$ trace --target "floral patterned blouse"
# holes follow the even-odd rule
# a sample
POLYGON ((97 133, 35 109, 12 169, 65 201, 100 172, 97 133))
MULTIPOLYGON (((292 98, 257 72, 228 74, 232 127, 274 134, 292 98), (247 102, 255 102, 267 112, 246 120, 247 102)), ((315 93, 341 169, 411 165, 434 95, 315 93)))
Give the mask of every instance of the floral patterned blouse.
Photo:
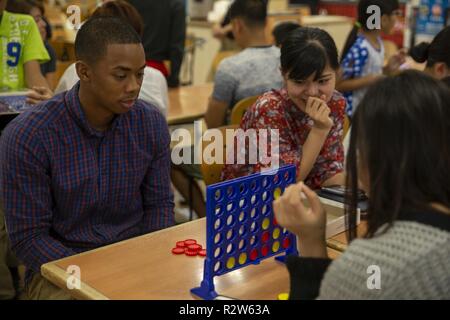
MULTIPOLYGON (((286 88, 279 90, 274 90, 267 92, 258 99, 255 104, 248 109, 241 122, 240 128, 244 130, 255 129, 259 138, 259 129, 279 129, 279 167, 295 163, 299 174, 299 167, 302 156, 302 148, 313 125, 313 120, 296 106, 288 96, 286 88)), ((328 104, 331 111, 330 116, 334 123, 328 135, 312 169, 305 180, 306 185, 314 189, 320 188, 323 182, 335 175, 343 171, 344 151, 342 140, 343 134, 344 112, 347 100, 336 90, 328 104)), ((263 157, 253 161, 246 158, 245 164, 226 164, 222 172, 221 180, 226 180, 244 176, 257 172, 264 168, 270 167, 270 159, 263 157)), ((248 140, 244 148, 239 148, 238 152, 244 157, 249 148, 248 140)), ((269 140, 266 157, 271 157, 270 140, 269 140)), ((260 143, 258 139, 249 144, 260 143)), ((237 146, 235 142, 235 151, 237 146)))

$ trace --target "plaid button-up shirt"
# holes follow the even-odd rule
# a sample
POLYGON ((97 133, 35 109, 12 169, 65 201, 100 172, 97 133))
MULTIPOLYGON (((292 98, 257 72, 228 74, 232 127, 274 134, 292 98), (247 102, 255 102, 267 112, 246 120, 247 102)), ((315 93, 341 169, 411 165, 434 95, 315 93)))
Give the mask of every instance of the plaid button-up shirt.
MULTIPOLYGON (((139 100, 130 111, 115 118, 110 128, 103 132, 96 131, 89 125, 80 105, 78 94, 79 84, 70 90, 24 112, 9 124, 2 135, 0 145, 0 186, 8 233, 14 250, 18 256, 32 272, 39 272, 41 264, 85 251, 173 225, 173 196, 170 184, 170 137, 166 121, 156 108, 139 100)), ((30 281, 31 272, 26 278, 30 281)))

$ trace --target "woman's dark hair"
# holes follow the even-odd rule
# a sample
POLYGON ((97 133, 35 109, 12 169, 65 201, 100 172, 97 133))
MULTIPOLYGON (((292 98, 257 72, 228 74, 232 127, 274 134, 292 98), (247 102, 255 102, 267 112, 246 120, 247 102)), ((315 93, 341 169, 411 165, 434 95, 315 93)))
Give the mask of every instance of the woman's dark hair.
POLYGON ((346 207, 349 241, 355 237, 357 201, 358 167, 368 173, 370 188, 367 219, 368 223, 367 237, 373 237, 378 229, 385 224, 391 225, 401 214, 407 214, 412 210, 433 210, 429 204, 434 202, 450 208, 450 145, 448 141, 450 134, 450 90, 442 83, 420 71, 406 71, 396 76, 386 78, 370 87, 355 113, 352 123, 352 132, 347 159, 347 183, 346 207))
POLYGON ((134 6, 125 1, 121 0, 114 1, 110 1, 103 4, 99 7, 93 12, 92 17, 116 17, 121 19, 125 21, 132 26, 137 33, 142 37, 144 28, 144 24, 141 16, 134 6))
POLYGON ((290 79, 297 80, 304 80, 315 73, 315 80, 319 79, 328 63, 333 70, 339 69, 338 54, 336 45, 332 37, 326 31, 316 28, 302 27, 291 31, 281 47, 281 69, 284 74, 288 74, 290 79))
POLYGON ((409 53, 415 61, 420 63, 427 62, 427 67, 432 67, 436 63, 441 62, 445 62, 450 69, 450 26, 447 26, 442 30, 438 33, 431 43, 423 42, 411 48, 409 53))
POLYGON ((296 29, 301 27, 299 23, 288 21, 286 22, 282 22, 278 24, 274 27, 272 31, 272 35, 274 36, 276 46, 280 47, 285 39, 286 39, 290 32, 296 29))
POLYGON ((372 16, 373 13, 367 13, 368 7, 374 5, 379 7, 382 15, 391 15, 395 11, 399 9, 399 0, 360 0, 358 4, 358 13, 357 20, 346 40, 342 53, 341 58, 341 63, 355 42, 360 28, 364 30, 368 30, 367 23, 368 19, 372 16))

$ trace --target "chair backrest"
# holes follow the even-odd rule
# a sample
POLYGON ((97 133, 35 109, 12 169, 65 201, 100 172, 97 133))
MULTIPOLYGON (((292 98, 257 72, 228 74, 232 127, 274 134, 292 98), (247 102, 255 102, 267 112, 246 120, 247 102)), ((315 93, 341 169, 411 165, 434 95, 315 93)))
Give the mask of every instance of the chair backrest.
POLYGON ((245 113, 247 109, 255 103, 259 96, 252 96, 243 99, 236 103, 231 111, 230 122, 231 125, 239 125, 241 121, 241 120, 245 113))
POLYGON ((223 152, 222 156, 223 156, 221 163, 215 163, 207 164, 207 162, 212 162, 211 158, 216 156, 215 153, 205 155, 204 151, 211 143, 215 143, 215 141, 208 142, 203 140, 202 146, 203 144, 202 150, 203 160, 201 164, 201 170, 205 184, 208 185, 220 182, 220 178, 222 170, 223 169, 226 157, 226 148, 228 143, 233 143, 233 141, 226 141, 226 129, 236 129, 239 127, 236 125, 228 125, 230 126, 225 126, 217 128, 221 133, 223 138, 221 147, 223 152))

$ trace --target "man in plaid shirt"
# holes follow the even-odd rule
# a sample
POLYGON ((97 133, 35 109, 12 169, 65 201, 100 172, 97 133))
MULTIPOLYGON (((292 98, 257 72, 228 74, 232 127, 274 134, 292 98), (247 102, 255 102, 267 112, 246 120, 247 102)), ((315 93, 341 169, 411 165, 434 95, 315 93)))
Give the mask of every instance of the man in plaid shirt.
POLYGON ((40 267, 44 263, 167 227, 173 225, 173 196, 170 185, 170 137, 165 118, 156 108, 137 99, 142 82, 145 65, 145 54, 139 37, 131 26, 116 18, 89 19, 78 32, 75 44, 77 62, 76 67, 80 80, 72 89, 26 111, 12 121, 3 133, 0 144, 0 188, 4 207, 7 229, 14 251, 27 267, 26 290, 29 298, 69 298, 66 294, 40 276, 40 267))

